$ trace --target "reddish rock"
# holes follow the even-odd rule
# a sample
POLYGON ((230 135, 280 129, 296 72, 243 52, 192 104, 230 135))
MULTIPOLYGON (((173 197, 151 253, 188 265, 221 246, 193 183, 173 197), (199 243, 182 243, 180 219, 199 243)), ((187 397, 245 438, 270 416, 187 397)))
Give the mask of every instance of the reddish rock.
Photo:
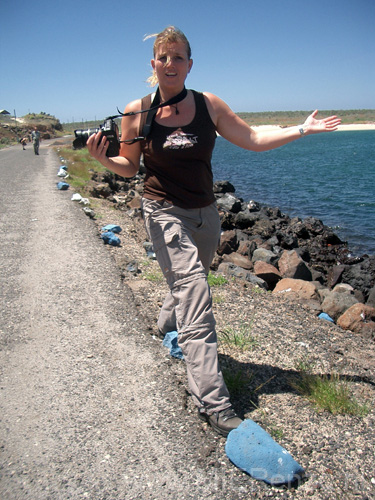
POLYGON ((312 281, 312 275, 306 264, 297 253, 295 250, 285 250, 282 254, 278 262, 279 271, 284 278, 290 278, 300 280, 312 281))
POLYGON ((219 245, 217 251, 218 255, 229 254, 237 250, 238 243, 237 238, 236 232, 233 230, 229 231, 226 231, 222 233, 219 245))
POLYGON ((270 290, 273 290, 278 282, 282 277, 280 273, 277 268, 272 265, 262 261, 256 261, 254 264, 254 273, 260 278, 264 280, 267 284, 270 290))
POLYGON ((234 253, 226 254, 223 257, 223 262, 227 262, 235 264, 237 266, 247 270, 252 270, 253 266, 252 262, 246 257, 236 252, 232 252, 234 253))
POLYGON ((241 242, 240 240, 239 246, 237 252, 240 254, 249 258, 251 258, 254 251, 257 247, 256 243, 253 241, 246 240, 242 240, 241 242))
POLYGON ((319 301, 316 285, 314 283, 302 280, 295 279, 289 278, 284 278, 278 282, 272 293, 275 294, 284 294, 292 298, 301 299, 305 301, 319 301))
POLYGON ((336 321, 342 314, 352 306, 358 302, 354 294, 348 291, 346 292, 342 290, 340 291, 331 291, 327 290, 322 293, 321 294, 324 299, 321 306, 323 311, 336 321))
POLYGON ((342 328, 346 330, 350 330, 356 333, 359 333, 375 338, 375 308, 361 303, 358 303, 353 305, 342 314, 337 321, 337 324, 342 328))

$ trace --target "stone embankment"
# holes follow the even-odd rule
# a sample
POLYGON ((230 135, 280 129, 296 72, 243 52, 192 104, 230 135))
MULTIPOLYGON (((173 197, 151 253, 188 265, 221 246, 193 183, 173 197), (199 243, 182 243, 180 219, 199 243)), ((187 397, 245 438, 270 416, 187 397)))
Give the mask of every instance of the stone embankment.
MULTIPOLYGON (((263 206, 255 201, 245 202, 236 196, 234 186, 227 181, 215 182, 214 190, 221 218, 222 234, 216 256, 212 264, 212 269, 226 275, 238 278, 276 294, 281 294, 293 301, 306 305, 322 318, 337 323, 341 328, 362 334, 372 339, 375 339, 375 256, 352 256, 346 242, 341 241, 335 233, 321 221, 315 218, 291 218, 283 213, 277 208, 263 206)), ((109 172, 94 174, 90 184, 90 194, 95 197, 109 199, 120 210, 134 209, 134 214, 139 215, 140 200, 143 189, 144 173, 140 173, 132 179, 127 181, 109 172)))

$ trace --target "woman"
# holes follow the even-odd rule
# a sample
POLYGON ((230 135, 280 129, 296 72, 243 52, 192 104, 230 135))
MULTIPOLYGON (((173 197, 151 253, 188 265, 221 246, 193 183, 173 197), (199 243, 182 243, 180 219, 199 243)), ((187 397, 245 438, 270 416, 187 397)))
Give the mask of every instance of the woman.
POLYGON ((239 147, 254 151, 265 151, 284 145, 305 135, 336 130, 340 120, 334 116, 321 120, 316 119, 317 110, 300 126, 260 132, 253 130, 242 120, 217 96, 206 92, 184 91, 186 78, 193 64, 189 42, 183 33, 174 27, 169 27, 155 36, 151 83, 158 86, 157 96, 162 104, 176 98, 173 102, 158 108, 148 135, 142 140, 138 140, 144 129, 139 111, 150 108, 151 96, 131 102, 125 107, 125 113, 137 113, 123 118, 120 153, 117 157, 107 158, 106 153, 109 142, 99 132, 88 139, 87 143, 90 153, 108 169, 124 177, 133 177, 139 169, 141 153, 145 159, 146 175, 142 206, 147 232, 152 241, 158 261, 170 288, 160 313, 158 327, 163 334, 177 329, 179 343, 185 358, 189 385, 193 399, 199 410, 199 416, 211 424, 216 431, 225 436, 242 422, 233 410, 218 362, 216 334, 207 275, 220 238, 220 222, 213 192, 211 158, 217 133, 239 147))

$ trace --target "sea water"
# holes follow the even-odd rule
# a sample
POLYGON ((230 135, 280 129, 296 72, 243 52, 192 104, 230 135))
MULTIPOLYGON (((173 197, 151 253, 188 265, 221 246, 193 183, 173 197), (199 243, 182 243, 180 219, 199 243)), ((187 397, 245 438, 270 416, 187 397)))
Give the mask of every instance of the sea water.
POLYGON ((375 131, 340 131, 332 133, 307 136, 275 150, 259 153, 244 151, 218 136, 212 162, 214 180, 228 180, 235 186, 237 196, 247 201, 252 200, 268 206, 279 207, 282 212, 293 217, 305 218, 310 216, 322 220, 325 225, 330 226, 341 239, 347 242, 352 255, 360 255, 364 253, 375 256, 375 131))

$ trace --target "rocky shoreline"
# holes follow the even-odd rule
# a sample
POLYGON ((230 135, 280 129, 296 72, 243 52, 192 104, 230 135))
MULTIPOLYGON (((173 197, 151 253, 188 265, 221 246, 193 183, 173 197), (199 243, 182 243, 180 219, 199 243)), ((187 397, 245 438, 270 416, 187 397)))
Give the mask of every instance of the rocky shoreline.
MULTIPOLYGON (((324 319, 337 323, 341 328, 361 333, 374 341, 375 337, 375 256, 364 255, 357 257, 352 256, 347 243, 342 241, 335 233, 320 220, 311 217, 304 220, 284 214, 277 208, 264 206, 254 201, 245 202, 235 195, 235 187, 228 181, 215 182, 214 190, 221 219, 222 231, 221 241, 211 268, 227 276, 239 278, 274 294, 282 294, 292 300, 306 305, 313 311, 324 319)), ((112 173, 107 172, 103 174, 94 174, 90 188, 90 195, 111 201, 115 207, 122 211, 132 209, 138 217, 143 186, 144 173, 140 173, 133 179, 126 181, 112 173)))
POLYGON ((346 242, 341 241, 339 237, 319 219, 309 217, 303 220, 297 217, 293 218, 281 213, 279 209, 262 206, 256 202, 245 203, 235 196, 235 188, 228 181, 215 183, 215 192, 222 222, 223 232, 214 265, 216 269, 230 275, 240 276, 275 294, 282 293, 293 299, 308 304, 312 310, 323 314, 326 319, 335 321, 341 327, 375 338, 375 257, 366 255, 359 257, 352 256, 346 242))
MULTIPOLYGON (((223 373, 241 384, 230 386, 231 399, 239 414, 256 422, 272 435, 306 470, 307 480, 295 488, 285 489, 270 487, 259 481, 254 481, 228 462, 225 451, 225 440, 197 420, 197 425, 202 426, 202 444, 197 446, 199 468, 216 468, 221 479, 222 498, 234 499, 257 498, 330 500, 336 498, 351 500, 375 498, 375 477, 373 468, 375 411, 375 344, 366 332, 356 333, 318 317, 320 299, 286 293, 274 293, 270 279, 264 271, 262 277, 256 276, 255 262, 254 255, 280 250, 270 265, 276 268, 283 252, 295 252, 302 260, 309 248, 312 256, 302 264, 311 271, 314 282, 298 278, 277 278, 277 284, 290 279, 329 290, 334 275, 328 271, 340 256, 340 264, 350 269, 364 264, 370 257, 352 261, 345 244, 336 240, 329 229, 313 221, 289 220, 277 210, 237 201, 232 188, 225 182, 217 184, 215 188, 223 224, 223 236, 218 254, 213 265, 213 274, 232 273, 238 278, 228 278, 224 285, 212 286, 213 303, 219 341, 219 358, 223 373), (300 376, 301 363, 308 364, 313 373, 329 376, 335 374, 349 384, 351 395, 370 411, 362 417, 319 410, 293 388, 292 381, 300 376), (253 342, 249 348, 241 349, 225 342, 225 331, 247 327, 253 342), (233 227, 233 221, 243 219, 245 215, 253 219, 250 229, 233 227), (242 208, 234 211, 223 205, 233 198, 242 208), (278 233, 278 243, 268 241, 276 236, 280 224, 285 238, 278 233), (293 234, 295 228, 299 228, 296 247, 293 234), (239 265, 242 258, 246 259, 248 269, 239 265), (313 236, 304 239, 305 230, 313 236)), ((160 356, 166 358, 168 374, 175 382, 175 399, 181 402, 183 413, 195 415, 196 410, 189 396, 184 363, 171 357, 157 336, 156 322, 167 288, 156 261, 147 254, 144 244, 146 237, 139 208, 139 203, 143 188, 143 173, 128 181, 106 172, 94 175, 87 188, 94 199, 90 207, 84 209, 97 226, 99 239, 104 225, 113 224, 121 227, 119 246, 106 245, 121 271, 122 278, 149 330, 150 341, 160 345, 160 356)), ((349 295, 370 298, 373 285, 354 288, 349 295)), ((295 268, 301 273, 301 264, 295 268)))

